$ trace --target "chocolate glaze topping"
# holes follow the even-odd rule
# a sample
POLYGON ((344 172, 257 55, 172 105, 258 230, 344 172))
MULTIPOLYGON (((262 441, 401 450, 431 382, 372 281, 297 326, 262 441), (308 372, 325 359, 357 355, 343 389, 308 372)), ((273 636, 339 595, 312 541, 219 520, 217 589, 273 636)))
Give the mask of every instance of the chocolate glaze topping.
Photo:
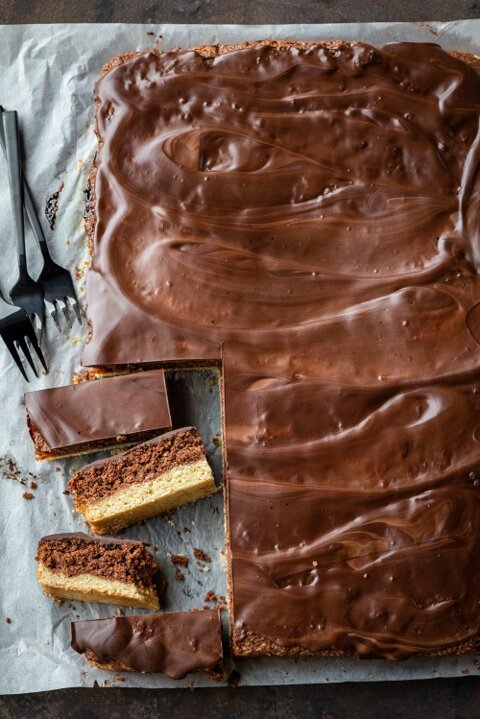
POLYGON ((32 392, 25 394, 25 406, 31 423, 41 434, 50 449, 58 449, 87 442, 98 441, 150 431, 167 429, 172 426, 166 392, 164 374, 163 370, 153 370, 146 372, 136 373, 32 392))
POLYGON ((416 653, 459 651, 473 641, 480 624, 480 212, 480 78, 472 67, 431 44, 390 44, 381 49, 339 43, 334 46, 252 46, 208 59, 195 52, 150 53, 125 60, 99 80, 97 124, 101 147, 97 161, 94 259, 88 282, 88 310, 93 334, 83 356, 86 364, 223 357, 235 648, 255 646, 262 651, 307 649, 401 658, 416 653))
POLYGON ((141 673, 154 672, 162 673, 173 679, 183 679, 189 672, 201 670, 215 670, 222 661, 222 649, 219 612, 214 610, 175 613, 149 614, 134 616, 117 616, 107 619, 78 621, 71 624, 72 648, 79 653, 93 653, 93 658, 101 662, 119 662, 127 668, 141 673))

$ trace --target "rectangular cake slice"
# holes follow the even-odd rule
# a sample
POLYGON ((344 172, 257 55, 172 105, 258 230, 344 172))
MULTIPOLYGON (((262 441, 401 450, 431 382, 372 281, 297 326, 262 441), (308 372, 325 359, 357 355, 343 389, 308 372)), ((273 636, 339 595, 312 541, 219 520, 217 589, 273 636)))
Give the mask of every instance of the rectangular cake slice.
POLYGON ((82 513, 92 530, 98 534, 118 531, 122 528, 212 494, 216 489, 212 472, 207 460, 204 447, 198 431, 191 426, 172 431, 115 456, 89 464, 73 475, 68 484, 68 488, 73 498, 76 511, 82 513))
POLYGON ((163 370, 151 370, 32 392, 25 394, 25 403, 30 434, 35 447, 35 457, 40 461, 98 451, 114 446, 131 444, 147 440, 172 426, 163 370))
POLYGON ((197 611, 129 616, 117 616, 105 619, 71 622, 71 646, 77 652, 85 655, 90 664, 104 670, 150 673, 161 673, 173 679, 183 679, 189 672, 204 671, 217 680, 222 678, 222 648, 220 614, 217 610, 197 611))
POLYGON ((38 563, 37 576, 46 594, 54 598, 105 603, 115 605, 140 607, 154 610, 159 608, 159 569, 157 563, 144 542, 106 538, 95 538, 83 533, 66 533, 46 536, 40 540, 36 558, 38 563))

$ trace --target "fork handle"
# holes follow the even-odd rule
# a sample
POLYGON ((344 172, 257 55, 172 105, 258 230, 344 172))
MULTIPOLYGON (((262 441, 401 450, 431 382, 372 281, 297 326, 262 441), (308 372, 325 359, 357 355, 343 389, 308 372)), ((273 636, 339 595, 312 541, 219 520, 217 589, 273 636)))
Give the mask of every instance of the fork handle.
POLYGON ((2 117, 9 177, 10 193, 12 208, 12 224, 17 248, 18 262, 20 272, 26 271, 26 262, 25 239, 23 209, 23 189, 19 142, 18 121, 17 111, 3 111, 2 117))
MULTIPOLYGON (((50 254, 41 223, 40 222, 32 195, 24 174, 22 170, 23 182, 23 200, 25 209, 31 228, 40 248, 43 258, 45 264, 51 263, 52 259, 50 254)), ((3 128, 3 122, 0 122, 0 144, 6 158, 7 156, 5 138, 3 128)), ((4 113, 3 109, 0 105, 0 114, 4 113)))

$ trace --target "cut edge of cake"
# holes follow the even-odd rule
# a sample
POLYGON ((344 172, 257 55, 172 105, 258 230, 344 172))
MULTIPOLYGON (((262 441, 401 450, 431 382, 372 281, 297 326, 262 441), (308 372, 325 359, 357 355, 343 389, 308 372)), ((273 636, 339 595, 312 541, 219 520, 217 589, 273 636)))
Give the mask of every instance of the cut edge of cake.
POLYGON ((111 604, 117 606, 128 606, 156 610, 160 608, 156 578, 158 574, 158 566, 154 558, 147 549, 146 543, 133 540, 116 540, 112 538, 96 539, 81 533, 67 533, 45 536, 40 539, 37 552, 37 577, 45 594, 54 599, 70 599, 80 601, 111 604), (134 568, 145 575, 145 581, 141 582, 129 576, 129 570, 125 569, 125 579, 121 580, 114 576, 116 572, 110 559, 107 567, 103 566, 100 560, 103 547, 115 548, 116 559, 121 563, 133 562, 134 568), (77 550, 87 545, 95 545, 88 560, 89 568, 83 567, 84 561, 75 562, 77 550), (63 542, 59 550, 64 555, 59 559, 49 556, 49 549, 55 551, 55 542, 63 542), (129 550, 134 550, 138 555, 134 560, 127 556, 129 550), (67 546, 75 540, 75 546, 67 546))
POLYGON ((137 445, 132 449, 105 460, 98 461, 84 467, 69 480, 68 489, 73 497, 75 511, 81 513, 92 530, 97 534, 116 532, 123 528, 213 494, 217 491, 212 471, 208 463, 202 441, 196 429, 191 426, 166 433, 148 442, 137 445), (181 445, 176 451, 175 442, 186 438, 187 446, 181 445), (163 459, 167 452, 172 454, 171 461, 163 459), (180 453, 187 455, 185 462, 178 458, 180 453), (144 471, 147 476, 142 477, 144 471))

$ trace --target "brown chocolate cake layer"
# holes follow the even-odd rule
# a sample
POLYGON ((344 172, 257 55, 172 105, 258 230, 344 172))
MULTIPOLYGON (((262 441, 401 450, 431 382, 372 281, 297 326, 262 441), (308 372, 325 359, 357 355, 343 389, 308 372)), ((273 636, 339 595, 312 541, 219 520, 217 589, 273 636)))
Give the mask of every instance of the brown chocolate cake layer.
POLYGON ((267 42, 238 47, 125 55, 111 62, 96 86, 98 153, 93 172, 95 211, 88 228, 95 254, 86 289, 91 336, 83 355, 85 365, 223 359, 232 624, 235 653, 341 653, 397 659, 413 654, 444 654, 471 650, 480 622, 480 255, 478 251, 480 180, 480 79, 473 56, 457 57, 432 44, 395 43, 379 49, 362 44, 267 42))
POLYGON ((88 660, 100 668, 107 668, 118 671, 153 672, 162 673, 173 679, 182 679, 191 671, 206 671, 216 679, 221 678, 222 652, 220 613, 214 610, 113 617, 104 619, 71 622, 72 648, 79 653, 85 653, 88 660))
POLYGON ((194 427, 186 427, 169 432, 118 455, 91 463, 80 470, 69 480, 68 489, 77 505, 99 500, 114 493, 119 489, 131 484, 142 483, 173 467, 196 462, 205 458, 205 452, 200 435, 194 427))
POLYGON ((66 533, 43 537, 39 542, 37 553, 37 560, 51 570, 62 573, 67 576, 75 576, 86 573, 108 578, 122 582, 132 582, 144 588, 151 588, 155 586, 153 578, 158 569, 157 563, 146 547, 145 543, 131 540, 118 540, 111 538, 98 539, 82 533, 66 533))
POLYGON ((163 430, 171 429, 171 420, 167 397, 163 370, 159 369, 32 392, 24 394, 29 428, 38 459, 51 459, 68 454, 90 451, 97 451, 109 446, 148 439, 163 430))

